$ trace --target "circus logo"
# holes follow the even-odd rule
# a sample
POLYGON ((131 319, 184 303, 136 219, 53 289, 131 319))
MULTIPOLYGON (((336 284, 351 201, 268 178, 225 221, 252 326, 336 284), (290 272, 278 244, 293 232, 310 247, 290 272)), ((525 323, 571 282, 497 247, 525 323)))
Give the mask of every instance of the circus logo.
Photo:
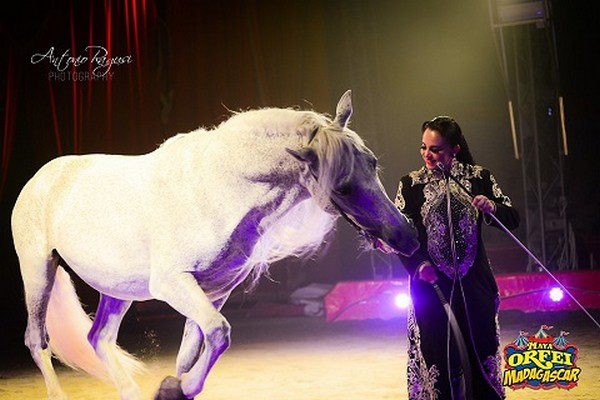
POLYGON ((550 389, 555 388, 570 389, 576 386, 580 376, 581 370, 576 364, 578 357, 578 348, 565 338, 570 332, 560 331, 559 336, 555 337, 547 333, 553 326, 542 325, 535 335, 529 335, 529 332, 521 331, 515 341, 505 346, 504 350, 505 370, 503 376, 503 385, 515 390, 527 387, 534 389, 550 389))

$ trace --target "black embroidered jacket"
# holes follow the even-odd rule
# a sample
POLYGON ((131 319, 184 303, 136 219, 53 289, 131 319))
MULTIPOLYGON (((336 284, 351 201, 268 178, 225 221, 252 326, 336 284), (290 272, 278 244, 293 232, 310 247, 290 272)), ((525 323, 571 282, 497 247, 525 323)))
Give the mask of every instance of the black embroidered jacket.
MULTIPOLYGON (((476 262, 480 261, 489 266, 481 240, 480 227, 482 220, 489 225, 491 219, 484 217, 478 209, 472 205, 469 196, 452 180, 447 181, 439 170, 429 170, 424 167, 401 178, 395 202, 400 211, 410 219, 418 230, 421 247, 411 258, 400 257, 412 277, 420 264, 426 260, 430 261, 443 273, 451 279, 456 272, 462 279, 476 262), (448 203, 447 191, 450 195, 448 203)), ((475 195, 483 194, 496 204, 495 216, 511 230, 519 225, 519 215, 513 207, 508 196, 504 195, 491 172, 481 166, 458 163, 455 159, 449 172, 475 195)))

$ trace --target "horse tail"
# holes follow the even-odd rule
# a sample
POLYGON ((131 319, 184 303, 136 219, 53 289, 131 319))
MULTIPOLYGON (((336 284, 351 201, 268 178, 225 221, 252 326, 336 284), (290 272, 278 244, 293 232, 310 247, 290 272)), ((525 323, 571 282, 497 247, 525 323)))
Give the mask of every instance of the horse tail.
MULTIPOLYGON (((55 279, 51 293, 46 316, 46 326, 50 341, 50 348, 57 358, 70 367, 82 370, 100 379, 107 380, 109 376, 106 366, 98 356, 86 337, 92 326, 92 321, 82 308, 69 275, 62 267, 58 266, 55 279)), ((111 352, 128 372, 134 373, 144 370, 143 364, 118 346, 116 343, 108 341, 106 344, 111 352)))

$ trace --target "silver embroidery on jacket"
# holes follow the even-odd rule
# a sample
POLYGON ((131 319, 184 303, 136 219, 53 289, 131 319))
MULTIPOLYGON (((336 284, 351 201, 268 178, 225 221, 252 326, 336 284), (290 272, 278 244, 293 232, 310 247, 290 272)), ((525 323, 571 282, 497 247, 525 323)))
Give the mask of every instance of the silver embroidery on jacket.
POLYGON ((500 329, 498 316, 500 303, 500 298, 496 295, 495 302, 495 325, 496 331, 495 335, 496 353, 495 355, 489 355, 482 363, 485 376, 490 385, 494 388, 501 398, 505 398, 506 394, 502 382, 502 372, 501 370, 502 360, 500 348, 500 329))
POLYGON ((512 203, 510 198, 508 196, 504 195, 493 175, 490 172, 490 179, 492 183, 492 191, 494 196, 502 202, 502 204, 506 205, 507 206, 512 207, 512 203))
MULTIPOLYGON (((440 171, 423 168, 421 170, 410 172, 413 184, 425 184, 423 191, 425 200, 421 208, 422 220, 427 232, 428 250, 431 259, 444 274, 451 278, 457 273, 462 279, 473 264, 477 252, 478 220, 479 212, 476 207, 472 205, 469 197, 454 181, 446 181, 440 171), (456 261, 452 253, 450 239, 449 217, 452 218, 454 231, 456 254, 456 261), (448 216, 446 197, 446 187, 448 183, 451 196, 451 215, 448 216)), ((481 178, 482 167, 462 164, 455 160, 451 167, 451 174, 459 180, 467 189, 471 191, 471 183, 468 179, 481 178)))
POLYGON ((400 180, 396 198, 395 199, 395 204, 398 209, 402 212, 403 212, 406 205, 402 192, 403 185, 402 180, 400 180))
POLYGON ((501 372, 500 365, 501 367, 502 358, 499 354, 497 355, 490 355, 484 360, 482 364, 483 368, 486 378, 490 384, 503 399, 505 395, 504 389, 502 385, 501 372))
POLYGON ((435 364, 428 368, 421 350, 420 334, 418 325, 417 325, 413 307, 411 306, 409 310, 407 321, 408 339, 407 385, 409 400, 437 400, 440 391, 435 387, 440 374, 438 368, 435 364))

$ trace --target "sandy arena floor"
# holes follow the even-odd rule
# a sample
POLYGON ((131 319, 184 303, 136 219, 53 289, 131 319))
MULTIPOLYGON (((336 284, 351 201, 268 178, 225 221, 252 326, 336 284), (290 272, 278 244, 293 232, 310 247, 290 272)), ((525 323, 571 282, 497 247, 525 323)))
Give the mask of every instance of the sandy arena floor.
MULTIPOLYGON (((233 346, 218 362, 207 380, 204 392, 196 399, 225 400, 239 399, 250 400, 299 400, 320 399, 335 400, 406 399, 406 353, 405 324, 403 320, 343 322, 329 324, 319 319, 306 318, 252 319, 230 319, 233 329, 233 346)), ((555 389, 544 391, 525 389, 515 391, 507 389, 509 400, 600 399, 600 336, 590 323, 582 319, 558 320, 554 317, 544 317, 545 321, 528 316, 501 318, 503 345, 515 339, 519 329, 535 330, 542 323, 555 324, 555 329, 571 331, 569 339, 580 348, 581 379, 578 386, 569 391, 555 389)), ((149 368, 148 374, 137 377, 145 399, 151 399, 161 380, 166 374, 173 374, 175 358, 180 335, 181 321, 172 320, 138 334, 125 332, 123 336, 134 344, 126 345, 145 360, 149 368)), ((45 387, 40 373, 29 364, 15 369, 3 367, 0 371, 0 399, 45 399, 45 387)), ((74 400, 119 399, 115 389, 88 376, 59 366, 58 373, 65 392, 74 400)))

